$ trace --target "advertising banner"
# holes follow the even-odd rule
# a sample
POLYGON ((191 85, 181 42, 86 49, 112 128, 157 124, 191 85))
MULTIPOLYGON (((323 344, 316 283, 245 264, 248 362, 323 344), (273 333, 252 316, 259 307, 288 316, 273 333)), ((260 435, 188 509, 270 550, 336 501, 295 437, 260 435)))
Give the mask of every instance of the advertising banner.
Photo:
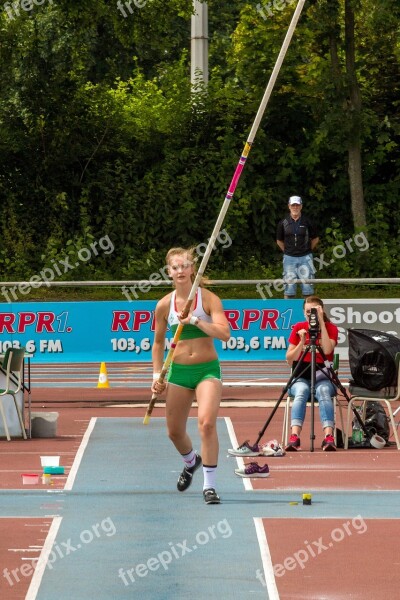
POLYGON ((340 356, 348 357, 348 338, 347 331, 349 328, 360 329, 370 329, 385 332, 400 337, 400 299, 375 299, 343 300, 324 300, 326 312, 330 319, 339 328, 339 335, 337 348, 340 356))
MULTIPOLYGON (((56 363, 150 361, 154 334, 154 313, 156 301, 103 301, 97 302, 0 303, 0 353, 4 353, 7 348, 25 346, 36 362, 56 363)), ((215 341, 220 360, 284 360, 290 331, 295 323, 304 319, 301 300, 223 300, 223 306, 231 328, 231 337, 227 342, 215 341)), ((341 356, 347 356, 347 331, 349 327, 374 329, 400 335, 400 303, 396 300, 325 300, 326 313, 340 330, 338 349, 341 356)), ((170 348, 171 337, 166 340, 166 351, 170 348)))

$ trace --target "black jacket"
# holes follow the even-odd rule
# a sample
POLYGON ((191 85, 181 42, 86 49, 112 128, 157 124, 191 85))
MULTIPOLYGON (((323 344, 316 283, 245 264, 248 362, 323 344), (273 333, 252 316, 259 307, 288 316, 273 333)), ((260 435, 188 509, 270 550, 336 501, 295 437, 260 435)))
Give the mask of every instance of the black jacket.
POLYGON ((319 237, 318 233, 316 228, 310 219, 302 214, 298 220, 294 221, 290 215, 283 219, 278 223, 277 230, 276 239, 284 243, 284 254, 291 256, 303 256, 311 252, 311 240, 319 237))

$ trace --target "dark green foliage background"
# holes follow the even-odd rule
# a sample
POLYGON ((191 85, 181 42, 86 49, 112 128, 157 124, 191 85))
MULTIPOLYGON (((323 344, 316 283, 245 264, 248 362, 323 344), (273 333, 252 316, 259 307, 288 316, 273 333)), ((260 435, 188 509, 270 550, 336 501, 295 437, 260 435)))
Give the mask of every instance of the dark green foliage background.
MULTIPOLYGON (((111 255, 100 254, 66 274, 64 279, 141 279, 158 270, 169 246, 205 243, 211 233, 291 19, 293 2, 264 20, 253 2, 209 0, 210 78, 208 89, 190 93, 190 0, 150 0, 140 9, 132 4, 133 13, 124 18, 114 2, 103 0, 56 0, 10 18, 3 9, 0 18, 0 265, 2 281, 24 280, 107 235, 116 248, 111 255)), ((327 31, 335 23, 341 36, 343 6, 340 0, 317 0, 307 3, 223 226, 233 241, 229 249, 215 249, 207 273, 212 278, 264 278, 281 276, 281 257, 275 242, 275 227, 285 213, 288 195, 299 194, 305 198, 304 211, 318 222, 321 233, 320 251, 328 257, 334 248, 354 236, 347 169, 346 138, 347 126, 343 104, 333 89, 327 31)), ((399 258, 400 124, 399 108, 400 88, 400 7, 397 0, 355 0, 358 78, 362 91, 363 176, 367 218, 368 253, 353 252, 318 273, 318 277, 396 277, 399 258)))

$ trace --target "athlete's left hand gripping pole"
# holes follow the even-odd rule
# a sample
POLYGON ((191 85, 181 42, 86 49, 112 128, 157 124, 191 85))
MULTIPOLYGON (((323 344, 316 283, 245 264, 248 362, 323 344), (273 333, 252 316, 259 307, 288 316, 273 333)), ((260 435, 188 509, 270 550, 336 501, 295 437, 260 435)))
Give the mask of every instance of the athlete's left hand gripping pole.
MULTIPOLYGON (((274 86, 288 48, 306 0, 299 0, 298 4, 294 13, 284 41, 256 116, 254 122, 235 171, 222 207, 199 268, 191 289, 188 300, 182 313, 183 319, 189 314, 190 308, 204 273, 215 242, 219 234, 222 224, 238 183, 260 123, 274 86)), ((183 327, 180 323, 176 331, 168 353, 163 365, 158 381, 159 383, 163 383, 173 356, 176 346, 180 338, 183 327)), ((157 398, 157 394, 153 394, 148 406, 143 422, 143 424, 148 424, 157 398)))

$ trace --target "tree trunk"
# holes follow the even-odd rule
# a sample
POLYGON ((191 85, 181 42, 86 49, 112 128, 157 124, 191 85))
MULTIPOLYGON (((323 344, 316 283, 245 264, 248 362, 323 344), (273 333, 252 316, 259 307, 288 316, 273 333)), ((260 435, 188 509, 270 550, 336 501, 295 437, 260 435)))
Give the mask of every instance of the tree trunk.
POLYGON ((353 0, 345 0, 345 40, 347 80, 349 93, 347 113, 350 120, 348 152, 348 171, 350 184, 351 202, 354 226, 355 229, 366 228, 366 216, 363 187, 362 168, 362 162, 361 155, 362 151, 361 136, 361 114, 362 106, 361 95, 356 73, 355 54, 355 20, 354 15, 353 0))
POLYGON ((362 170, 361 147, 360 140, 354 140, 354 142, 349 144, 348 153, 348 170, 350 187, 352 211, 354 227, 356 229, 362 229, 366 227, 366 219, 363 187, 362 170))

